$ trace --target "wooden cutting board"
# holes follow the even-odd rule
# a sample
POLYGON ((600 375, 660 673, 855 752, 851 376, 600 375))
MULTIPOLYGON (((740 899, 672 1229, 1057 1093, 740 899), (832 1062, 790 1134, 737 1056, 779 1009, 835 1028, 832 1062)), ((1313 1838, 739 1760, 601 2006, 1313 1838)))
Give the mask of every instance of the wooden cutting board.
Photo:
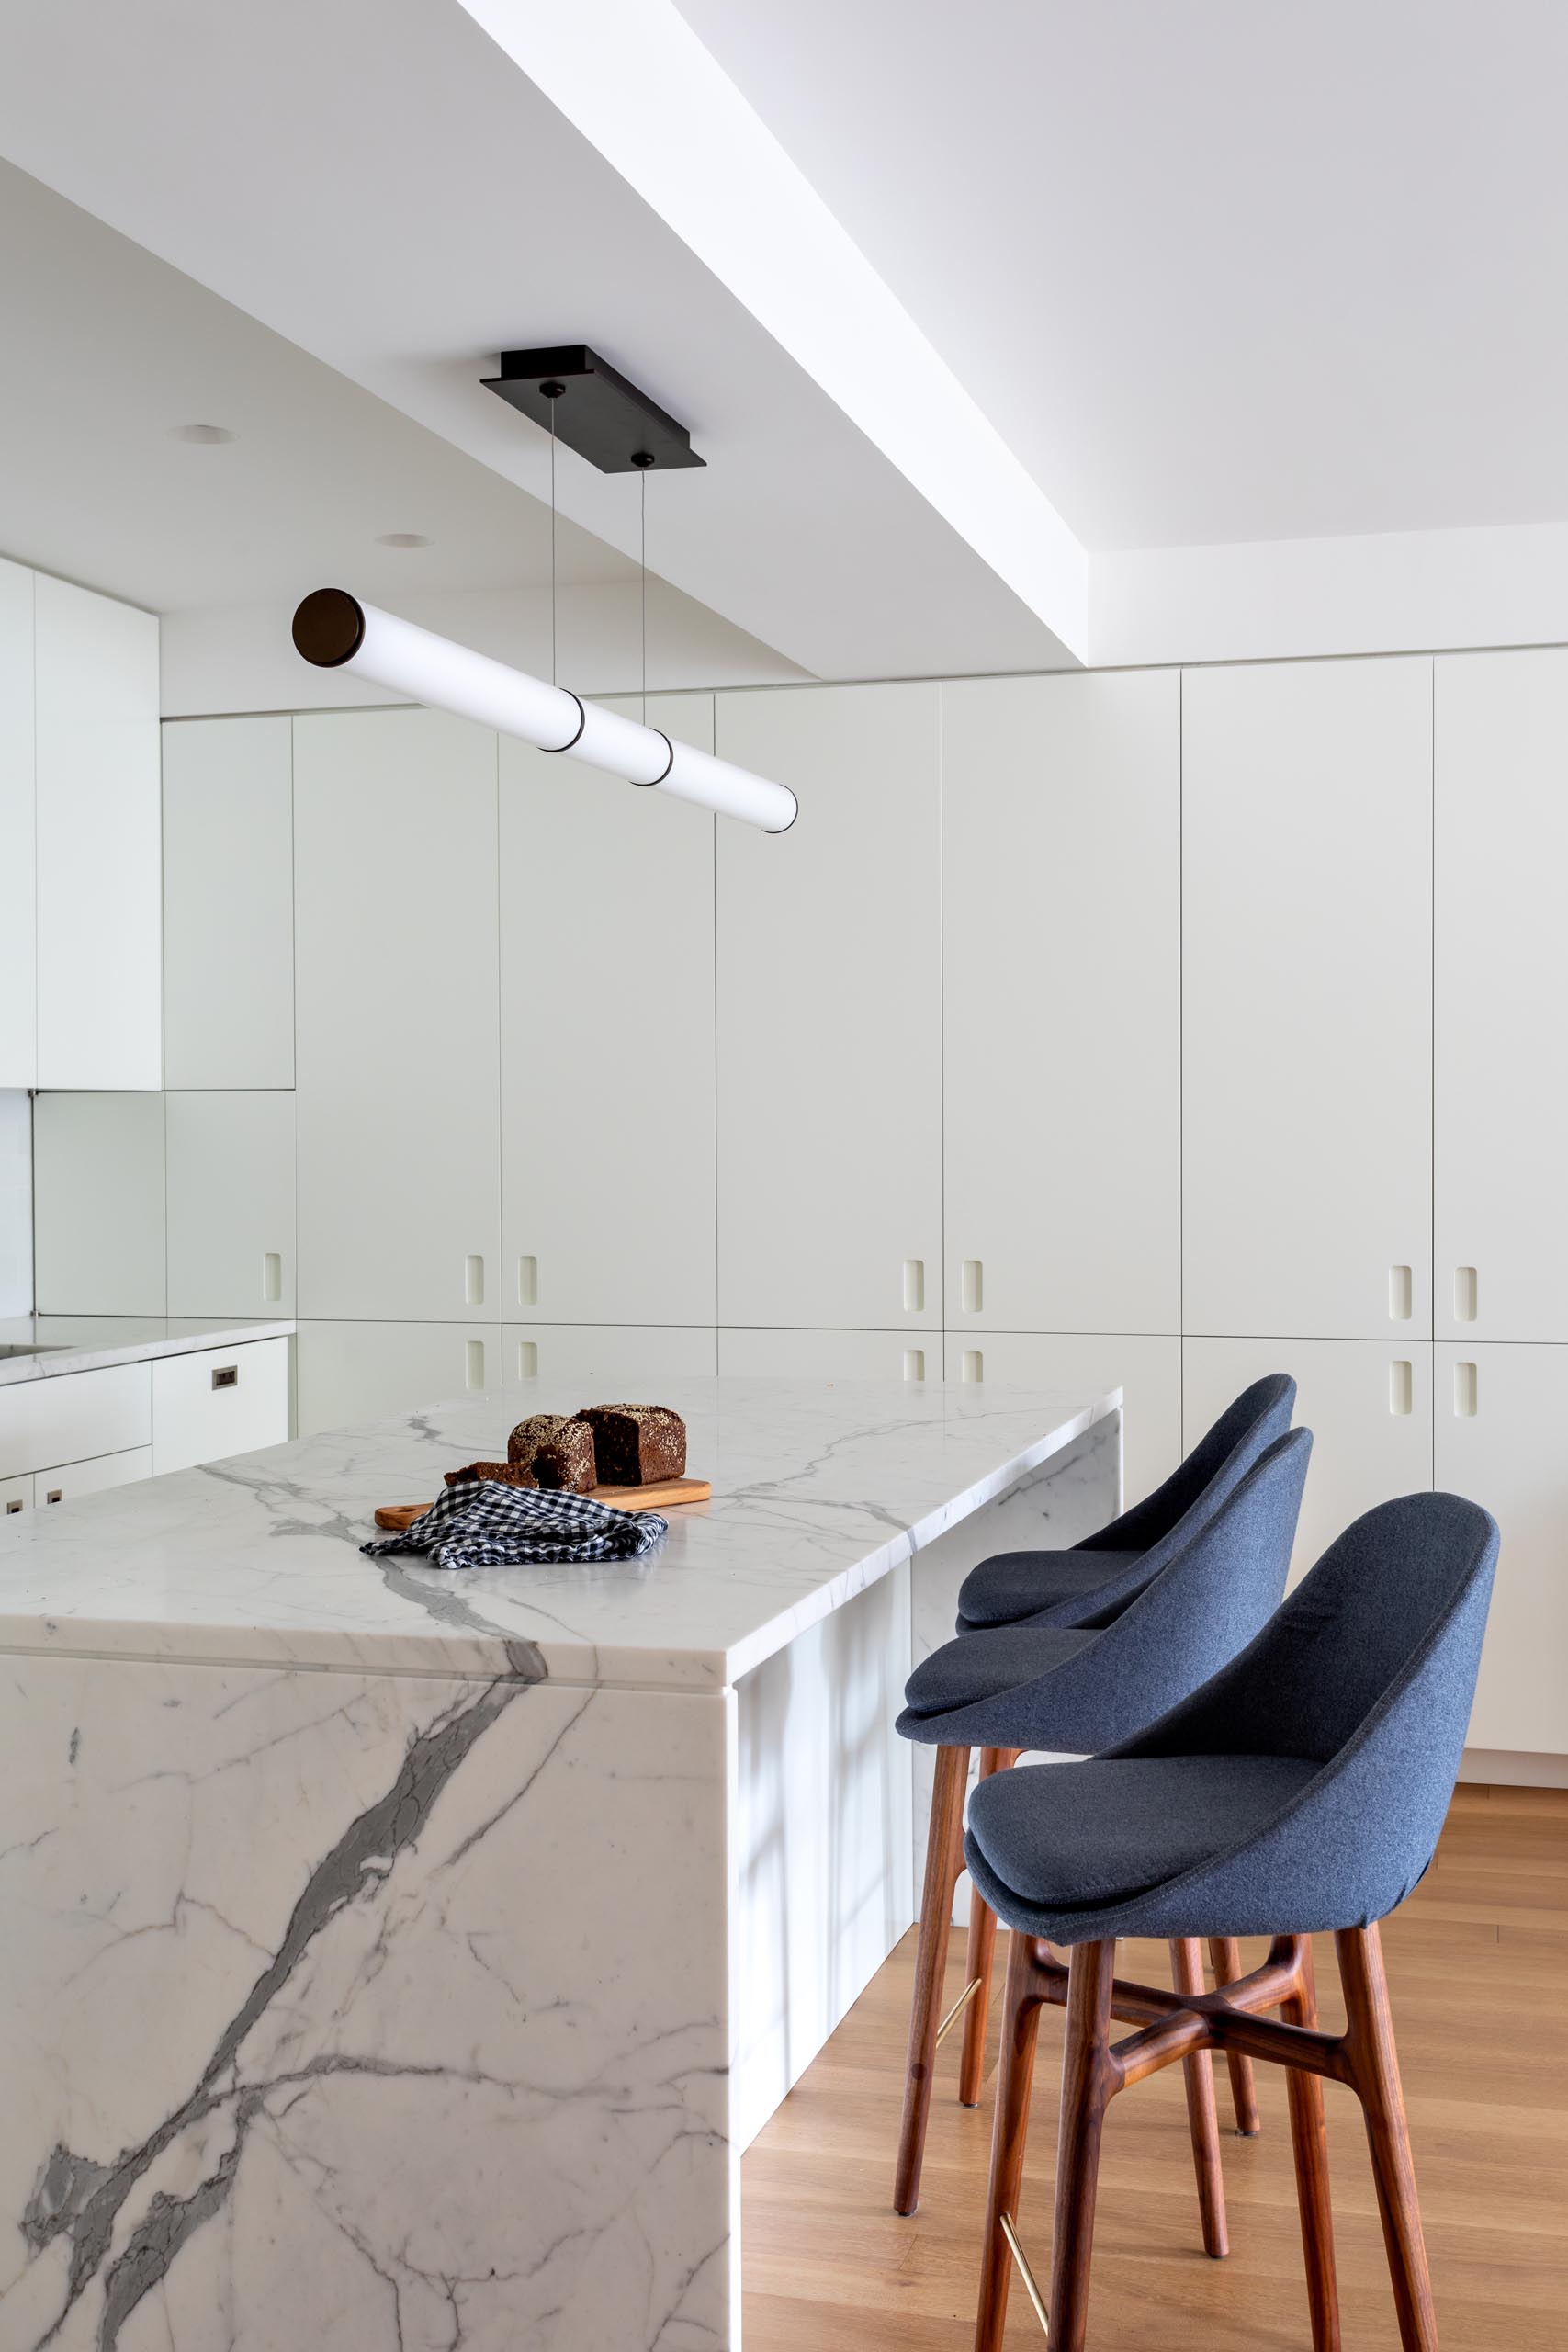
MULTIPOLYGON (((684 1477, 633 1487, 600 1486, 592 1490, 589 1498, 626 1510, 658 1510, 710 1500, 711 1482, 701 1478, 684 1477)), ((403 1532, 431 1506, 427 1503, 378 1507, 374 1512, 375 1524, 387 1532, 403 1532)))

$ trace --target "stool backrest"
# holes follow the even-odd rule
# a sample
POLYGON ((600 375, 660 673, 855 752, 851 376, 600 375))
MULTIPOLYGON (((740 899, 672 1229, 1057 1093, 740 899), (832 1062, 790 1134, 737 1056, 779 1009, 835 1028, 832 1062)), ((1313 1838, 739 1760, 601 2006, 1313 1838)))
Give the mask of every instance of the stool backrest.
POLYGON ((1334 1543, 1254 1640, 1199 1690, 1115 1751, 1119 1756, 1274 1755, 1316 1761, 1323 1769, 1256 1848, 1260 1885, 1273 1885, 1274 1924, 1300 1928, 1364 1924, 1391 1911, 1423 1874, 1437 1843, 1462 1753, 1498 1553, 1498 1528, 1486 1511, 1463 1498, 1440 1492, 1404 1496, 1369 1511, 1334 1543))
POLYGON ((1195 1509, 1213 1509, 1228 1494, 1270 1445, 1289 1430, 1296 1396, 1296 1384, 1289 1374, 1278 1374, 1256 1381, 1235 1400, 1158 1488, 1078 1546, 1085 1550, 1145 1551, 1172 1532, 1195 1509))

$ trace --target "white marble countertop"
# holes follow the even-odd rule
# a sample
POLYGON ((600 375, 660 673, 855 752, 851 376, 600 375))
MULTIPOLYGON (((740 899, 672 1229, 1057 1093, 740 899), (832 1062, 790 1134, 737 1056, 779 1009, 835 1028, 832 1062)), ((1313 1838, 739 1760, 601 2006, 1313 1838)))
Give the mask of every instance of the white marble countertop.
POLYGON ((48 1353, 0 1357, 0 1386, 130 1362, 294 1334, 297 1324, 291 1319, 184 1318, 50 1315, 0 1318, 0 1347, 42 1347, 48 1353))
POLYGON ((512 1673, 573 1682, 716 1689, 734 1680, 1118 1408, 1120 1390, 1099 1394, 980 1385, 839 1383, 729 1378, 637 1383, 635 1393, 672 1405, 689 1423, 688 1469, 713 1481, 713 1502, 674 1511, 665 1544, 633 1563, 440 1572, 414 1555, 364 1557, 376 1505, 433 1498, 447 1468, 503 1454, 509 1427, 526 1412, 576 1409, 591 1398, 558 1383, 535 1382, 80 1498, 68 1510, 0 1521, 0 1650, 480 1676, 512 1673))

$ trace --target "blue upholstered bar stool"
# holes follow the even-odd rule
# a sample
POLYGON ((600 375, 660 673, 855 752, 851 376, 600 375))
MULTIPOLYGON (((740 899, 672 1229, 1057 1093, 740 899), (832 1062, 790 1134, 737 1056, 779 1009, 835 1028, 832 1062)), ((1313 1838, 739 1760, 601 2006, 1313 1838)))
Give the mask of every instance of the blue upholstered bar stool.
POLYGON ((1184 1539, 1218 1506, 1266 1449, 1289 1430, 1297 1385, 1287 1374, 1274 1374, 1253 1383, 1225 1411, 1164 1483, 1143 1500, 1074 1547, 1058 1550, 1029 1550, 996 1555, 975 1566, 960 1588, 958 1632, 1032 1620, 1067 1626, 1100 1623, 1159 1572, 1158 1547, 1180 1529, 1184 1539))
POLYGON ((1111 2098, 1165 2065, 1217 2048, 1285 2064, 1314 2352, 1340 2346, 1321 2078, 1346 2083, 1362 2105, 1404 2352, 1436 2352, 1437 2335, 1377 1924, 1408 1894, 1429 1865, 1453 1790, 1473 1692, 1499 1542, 1495 1522, 1475 1504, 1441 1493, 1411 1495, 1367 1513, 1333 1544, 1250 1645, 1168 1715, 1107 1755, 1050 1770, 998 1775, 975 1792, 965 1849, 968 1866, 1011 1934, 976 2352, 999 2352, 1011 2265, 1021 2267, 1055 2352, 1083 2352, 1100 2129, 1111 2098), (1039 2006, 1048 2000, 1067 2007, 1050 2284, 1043 2304, 1021 2252, 1016 2224, 1039 2006), (1222 1992, 1190 1996, 1114 1979, 1117 1938, 1195 1939, 1217 1934, 1272 1938, 1265 1964, 1222 1992), (1343 2035, 1317 2029, 1310 1936, 1334 1931, 1348 2020, 1343 2035), (1112 2044, 1112 2018, 1141 2029, 1112 2044), (1071 1947, 1066 1967, 1051 1945, 1071 1947))
MULTIPOLYGON (((1168 1544, 1153 1580, 1103 1628, 1076 1629, 1031 1624, 970 1633, 949 1641, 914 1669, 897 1728, 908 1738, 937 1747, 895 2199, 896 2211, 909 2214, 917 2204, 936 2048, 959 2011, 939 2022, 953 1896, 961 1870, 964 1804, 971 1747, 1009 1766, 1024 1748, 1085 1755, 1119 1741, 1162 1714, 1250 1640, 1276 1606, 1283 1589, 1311 1449, 1311 1433, 1302 1429, 1278 1438, 1186 1542, 1168 1544)), ((1225 2249, 1212 2074, 1206 2064, 1189 2070, 1188 2088, 1207 2246, 1213 2254, 1225 2249)), ((965 1994, 982 2060, 991 1947, 973 1951, 965 1994)), ((1183 1940, 1171 1944, 1178 1986, 1191 1993, 1202 1990, 1199 1946, 1183 1940)), ((1049 1778, 1060 1767, 994 1773, 998 1780, 1049 1778)), ((966 2104, 978 2102, 978 2068, 966 2104)))

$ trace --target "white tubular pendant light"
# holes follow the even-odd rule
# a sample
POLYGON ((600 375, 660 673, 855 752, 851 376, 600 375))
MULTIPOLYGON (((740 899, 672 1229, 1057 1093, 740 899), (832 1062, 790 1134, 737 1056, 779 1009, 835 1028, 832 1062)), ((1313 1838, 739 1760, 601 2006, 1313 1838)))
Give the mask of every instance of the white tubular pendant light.
POLYGON ((294 613, 293 639, 298 652, 317 667, 342 669, 417 701, 517 738, 547 752, 562 752, 637 786, 653 786, 773 833, 786 831, 797 814, 796 796, 787 787, 745 771, 513 668, 370 605, 340 589, 325 588, 308 595, 294 613))

